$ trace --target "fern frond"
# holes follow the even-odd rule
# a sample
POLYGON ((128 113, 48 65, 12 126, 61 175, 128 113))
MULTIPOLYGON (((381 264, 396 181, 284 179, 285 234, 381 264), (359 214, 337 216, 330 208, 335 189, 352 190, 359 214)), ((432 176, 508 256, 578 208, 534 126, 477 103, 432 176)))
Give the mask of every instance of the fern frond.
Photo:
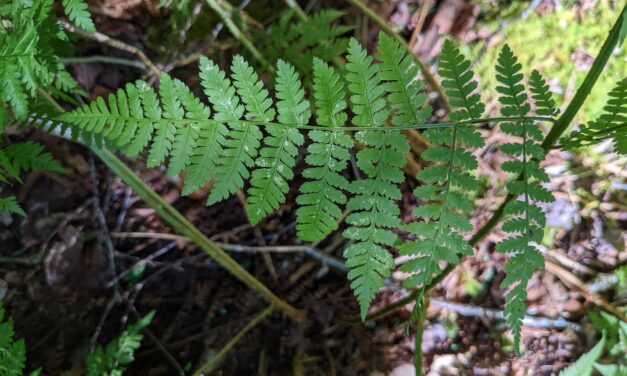
POLYGON ((356 139, 366 147, 357 153, 357 166, 365 173, 365 179, 354 181, 349 185, 352 195, 346 207, 353 212, 345 220, 350 226, 343 234, 356 242, 345 250, 344 255, 347 265, 350 269, 348 276, 360 306, 362 320, 366 315, 370 304, 394 265, 392 256, 385 247, 394 245, 398 236, 391 230, 400 227, 399 209, 395 202, 401 198, 401 193, 397 185, 404 180, 402 169, 405 163, 405 155, 410 148, 403 133, 385 131, 383 123, 387 117, 386 101, 383 97, 384 89, 378 66, 354 38, 349 43, 346 70, 354 116, 353 125, 371 127, 371 130, 357 132, 356 139))
POLYGON ((6 212, 10 213, 14 213, 26 218, 26 213, 19 204, 15 196, 8 196, 0 198, 0 213, 6 212))
MULTIPOLYGON (((559 373, 559 376, 588 376, 592 374, 596 361, 600 358, 604 350, 606 339, 606 335, 604 332, 600 341, 591 349, 587 352, 582 355, 571 365, 559 373)), ((616 373, 616 376, 620 375, 616 373)))
POLYGON ((95 32, 96 30, 94 24, 88 11, 88 7, 87 3, 83 0, 63 0, 63 6, 66 14, 70 20, 80 28, 89 31, 95 32))
MULTIPOLYGON (((425 204, 416 208, 412 213, 422 221, 410 223, 406 229, 418 239, 403 244, 400 249, 401 254, 413 257, 402 266, 401 270, 410 274, 403 285, 413 287, 423 286, 416 301, 421 302, 426 286, 442 272, 439 263, 443 261, 452 264, 458 264, 460 256, 472 254, 472 248, 460 233, 471 230, 472 226, 467 217, 473 206, 468 194, 478 188, 478 183, 471 173, 477 166, 476 157, 463 147, 474 148, 483 146, 483 140, 480 134, 470 126, 457 125, 449 129, 430 129, 423 133, 433 145, 422 154, 422 158, 434 164, 418 172, 417 179, 423 184, 414 190, 414 195, 425 204)), ((442 51, 439 72, 443 79, 442 83, 454 109, 450 116, 456 120, 476 119, 481 117, 484 107, 476 93, 477 85, 473 80, 474 74, 469 68, 471 64, 450 41, 446 40, 442 51)))
POLYGON ((563 147, 570 149, 584 147, 594 145, 608 139, 612 139, 614 143, 614 150, 619 153, 623 154, 627 154, 627 76, 617 83, 616 87, 608 93, 609 99, 603 109, 604 113, 597 119, 582 126, 580 130, 573 132, 569 135, 561 140, 563 147))
MULTIPOLYGON (((503 223, 503 231, 515 234, 514 237, 502 241, 495 246, 498 251, 512 253, 513 255, 505 267, 506 276, 500 287, 510 289, 506 296, 505 314, 508 324, 514 335, 514 345, 517 352, 519 348, 521 324, 525 313, 526 285, 535 271, 544 266, 544 258, 533 243, 541 242, 545 218, 541 210, 533 201, 551 202, 553 198, 549 191, 540 185, 540 181, 548 181, 548 177, 538 164, 544 158, 544 151, 538 142, 543 140, 543 135, 538 125, 530 121, 523 121, 515 123, 502 123, 501 128, 504 133, 521 138, 521 143, 503 144, 500 151, 517 158, 503 164, 502 169, 520 176, 520 180, 512 181, 506 185, 510 194, 521 198, 509 202, 505 208, 505 213, 509 219, 503 223)), ((521 65, 506 44, 500 53, 496 68, 499 85, 496 90, 501 94, 499 100, 502 105, 501 113, 506 116, 526 116, 530 110, 522 82, 521 65)))
POLYGON ((141 331, 144 327, 148 326, 154 317, 155 311, 152 311, 137 322, 131 325, 117 338, 111 342, 104 348, 98 346, 94 352, 88 356, 86 362, 87 376, 116 375, 122 375, 125 369, 125 366, 133 362, 135 351, 141 346, 141 342, 143 338, 141 331))
POLYGON ((14 328, 12 319, 10 317, 5 321, 5 310, 0 305, 0 372, 2 375, 13 376, 22 376, 24 372, 26 356, 25 347, 24 339, 14 340, 14 328))
POLYGON ((25 120, 28 114, 29 98, 33 98, 39 85, 46 86, 53 82, 60 65, 59 60, 51 46, 65 35, 51 16, 52 0, 32 2, 15 1, 11 1, 11 22, 0 28, 0 100, 8 102, 15 118, 19 120, 25 120))
POLYGON ((265 52, 270 62, 281 58, 294 66, 301 76, 308 77, 312 71, 312 63, 314 58, 318 58, 326 62, 330 62, 338 56, 346 51, 349 39, 341 37, 354 28, 351 26, 334 24, 345 12, 333 9, 325 9, 313 14, 303 21, 291 22, 292 12, 284 12, 276 23, 271 25, 266 32, 257 38, 257 43, 261 46, 260 50, 265 52))
POLYGON ((297 202, 300 206, 297 212, 297 229, 299 238, 305 241, 319 241, 338 228, 338 222, 342 211, 339 205, 346 204, 346 196, 344 191, 348 190, 349 182, 341 173, 347 166, 353 142, 352 138, 343 132, 338 130, 326 131, 322 127, 340 127, 345 125, 347 119, 344 84, 339 74, 331 67, 320 59, 315 58, 313 64, 313 93, 317 110, 317 120, 322 129, 309 132, 309 137, 313 142, 308 148, 307 163, 310 167, 304 170, 303 176, 311 180, 304 183, 301 187, 297 202))
POLYGON ((30 171, 40 169, 44 169, 56 172, 63 172, 64 170, 50 153, 45 152, 42 145, 32 141, 25 141, 0 148, 0 182, 7 182, 7 177, 17 180, 22 172, 30 171))
MULTIPOLYGON (((293 178, 293 169, 295 165, 299 147, 304 143, 304 139, 298 128, 271 127, 267 130, 269 134, 264 140, 265 146, 261 148, 260 155, 256 162, 258 168, 254 170, 251 177, 247 210, 248 217, 253 225, 257 223, 267 215, 278 208, 285 200, 285 195, 289 190, 288 182, 293 178)), ((304 91, 298 75, 293 66, 279 59, 277 64, 276 95, 278 99, 277 105, 279 122, 283 124, 302 125, 307 124, 311 116, 310 105, 308 101, 304 99, 304 91)), ((272 121, 267 109, 263 114, 260 111, 259 116, 266 116, 267 121, 272 121)))

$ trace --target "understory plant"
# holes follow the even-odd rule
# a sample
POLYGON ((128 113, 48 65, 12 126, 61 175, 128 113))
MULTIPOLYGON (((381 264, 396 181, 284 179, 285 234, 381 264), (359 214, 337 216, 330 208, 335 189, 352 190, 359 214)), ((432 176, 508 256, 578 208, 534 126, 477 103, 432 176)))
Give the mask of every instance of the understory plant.
MULTIPOLYGON (((581 86, 563 113, 557 107, 545 78, 536 70, 526 77, 518 59, 506 44, 500 51, 494 67, 501 117, 487 117, 480 95, 482 91, 468 60, 454 43, 446 40, 438 62, 441 83, 452 109, 446 122, 428 123, 433 115, 416 63, 396 38, 380 33, 375 54, 370 54, 354 37, 347 42, 346 64, 340 69, 317 57, 311 58, 312 91, 307 95, 297 67, 281 59, 276 62, 273 96, 248 60, 237 54, 227 71, 206 56, 199 59, 200 82, 206 101, 199 99, 185 83, 163 72, 157 91, 146 81, 131 82, 111 94, 61 114, 30 112, 29 120, 47 130, 70 135, 90 146, 171 224, 201 246, 222 265, 293 318, 303 317, 259 283, 135 176, 108 150, 119 150, 127 156, 145 158, 148 168, 166 165, 169 176, 183 175, 182 194, 187 195, 213 182, 207 198, 208 206, 229 198, 239 190, 246 191, 246 213, 253 226, 280 209, 290 191, 299 159, 303 158, 305 182, 298 188, 296 217, 298 237, 305 242, 319 242, 341 227, 350 244, 344 252, 349 281, 359 304, 361 319, 368 319, 369 307, 395 267, 392 248, 408 258, 399 269, 405 273, 404 287, 412 289, 416 304, 413 316, 420 334, 429 290, 464 257, 472 254, 474 244, 504 218, 502 230, 510 235, 495 246, 509 257, 501 287, 506 290, 505 316, 513 334, 515 349, 519 350, 521 326, 525 312, 526 286, 533 273, 545 264, 538 246, 543 236, 545 216, 539 204, 553 201, 552 193, 542 185, 550 179, 541 164, 545 155, 559 141, 569 149, 611 139, 616 152, 626 153, 627 77, 616 83, 601 117, 562 138, 596 81, 616 46, 620 46, 627 31, 627 18, 624 8, 581 86), (468 218, 474 207, 472 198, 479 188, 476 150, 485 144, 477 126, 497 126, 509 141, 499 146, 508 159, 499 167, 510 174, 505 202, 485 225, 475 229, 468 218), (409 143, 403 131, 420 130, 430 146, 420 156, 429 164, 416 175, 418 186, 412 193, 418 203, 408 224, 401 221, 399 204, 409 143), (348 169, 354 152, 356 173, 348 169)), ((27 115, 15 110, 10 95, 7 100, 18 121, 27 115)))

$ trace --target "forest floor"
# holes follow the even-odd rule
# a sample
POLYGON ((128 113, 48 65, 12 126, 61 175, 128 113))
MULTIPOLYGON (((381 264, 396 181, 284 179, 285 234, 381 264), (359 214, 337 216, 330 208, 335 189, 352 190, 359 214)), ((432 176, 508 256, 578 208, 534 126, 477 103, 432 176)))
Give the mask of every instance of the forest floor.
MULTIPOLYGON (((4 219, 6 226, 0 227, 0 288, 5 293, 4 304, 15 321, 16 331, 27 343, 29 367, 43 367, 46 374, 55 375, 74 367, 74 374, 80 374, 80 362, 95 343, 102 344, 116 337, 122 328, 153 309, 157 312, 134 362, 128 369, 128 375, 172 375, 181 370, 188 373, 218 350, 267 304, 173 230, 83 146, 36 132, 20 136, 38 140, 68 169, 64 175, 37 171, 26 176, 16 195, 29 215, 27 219, 4 219), (115 267, 107 264, 107 247, 114 251, 115 267)), ((528 286, 528 321, 523 330, 523 355, 515 357, 504 321, 491 317, 505 305, 501 288, 506 257, 494 251, 494 244, 504 236, 496 230, 477 245, 473 256, 466 259, 433 291, 422 347, 430 375, 548 375, 558 372, 591 346, 595 332, 586 314, 597 307, 568 279, 573 276, 590 287, 605 283, 599 291, 608 302, 625 305, 611 272, 627 263, 625 227, 627 220, 625 184, 627 162, 602 147, 581 156, 552 150, 545 160, 556 202, 547 207, 549 229, 542 246, 553 268, 537 272, 528 286)), ((359 310, 343 269, 334 263, 320 262, 311 252, 341 261, 346 242, 337 232, 310 252, 286 252, 278 246, 300 245, 295 232, 294 190, 281 210, 254 227, 249 225, 241 200, 237 196, 210 207, 203 205, 210 186, 182 198, 180 180, 167 177, 164 169, 148 169, 141 160, 125 160, 139 176, 211 239, 223 245, 241 265, 287 302, 308 311, 308 321, 296 324, 275 311, 242 339, 221 364, 221 375, 273 374, 340 375, 413 375, 414 336, 407 324, 412 305, 374 322, 350 322, 359 310), (258 246, 275 247, 271 252, 257 252, 258 246)), ((148 25, 166 19, 168 14, 145 5, 149 2, 105 0, 93 3, 104 10, 96 18, 98 31, 138 46, 148 39, 148 25)), ((435 47, 424 41, 436 26, 463 40, 482 41, 477 9, 461 0, 438 2, 429 12, 416 49, 427 58, 435 47), (450 20, 438 12, 448 3, 459 7, 450 20)), ((487 187, 477 201, 472 224, 480 226, 503 200, 505 173, 499 169, 502 156, 495 151, 503 136, 487 127, 481 130, 486 138, 479 169, 487 187)), ((91 99, 110 92, 139 77, 134 68, 100 63, 74 63, 70 68, 91 99)), ((404 1, 379 9, 409 37, 415 20, 404 1)), ((394 277, 373 303, 373 311, 408 295, 394 277)), ((92 41, 78 40, 75 54, 133 57, 92 41)), ((417 182, 408 174, 401 206, 402 218, 407 222, 416 203, 410 194, 417 182)), ((359 25, 370 45, 377 28, 348 8, 348 21, 359 25)), ((175 73, 192 87, 198 83, 195 65, 175 73)), ((302 184, 300 163, 293 186, 302 184)), ((548 2, 541 2, 537 11, 550 11, 548 2)))

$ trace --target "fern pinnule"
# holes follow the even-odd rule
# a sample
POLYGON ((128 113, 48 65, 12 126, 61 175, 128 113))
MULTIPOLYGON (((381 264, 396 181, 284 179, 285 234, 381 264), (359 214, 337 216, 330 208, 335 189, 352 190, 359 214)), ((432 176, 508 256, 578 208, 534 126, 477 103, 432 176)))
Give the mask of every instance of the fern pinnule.
POLYGON ((552 97, 549 87, 544 78, 537 70, 533 70, 529 78, 529 89, 532 94, 536 107, 535 111, 538 115, 549 116, 553 116, 557 115, 559 111, 555 106, 555 102, 552 97))
POLYGON ((378 66, 353 37, 349 43, 346 70, 354 115, 353 125, 373 128, 371 130, 359 131, 356 135, 356 139, 365 146, 357 155, 357 165, 365 175, 363 179, 354 181, 349 185, 352 195, 346 207, 353 212, 345 219, 350 227, 343 232, 346 237, 356 241, 345 250, 344 255, 349 271, 348 276, 360 306, 362 320, 366 317, 369 305, 394 266, 394 262, 390 252, 384 247, 393 246, 397 239, 397 235, 391 231, 400 227, 399 209, 395 202, 401 198, 401 193, 397 185, 405 180, 402 169, 406 162, 405 155, 409 149, 408 141, 402 133, 385 131, 384 124, 389 112, 386 108, 386 102, 383 96, 384 90, 378 66))
MULTIPOLYGON (((409 261, 402 265, 401 270, 410 274, 403 284, 407 287, 422 287, 416 301, 421 302, 425 289, 442 271, 439 263, 443 261, 452 264, 458 264, 460 256, 472 254, 472 248, 460 233, 471 230, 472 226, 467 217, 473 206, 468 196, 479 185, 471 173, 477 166, 476 158, 464 147, 475 148, 483 146, 483 138, 471 125, 456 125, 451 128, 441 129, 428 129, 423 134, 433 145, 422 154, 422 158, 434 164, 419 171, 417 178, 422 184, 414 190, 414 195, 424 203, 412 212, 420 221, 410 223, 406 229, 418 239, 403 244, 400 249, 401 254, 412 257, 409 261)), ((457 120, 476 119, 480 118, 484 110, 478 94, 474 93, 478 85, 473 81, 474 73, 469 69, 470 63, 450 41, 446 40, 441 55, 439 74, 444 78, 442 84, 453 108, 451 118, 457 120)))
MULTIPOLYGON (((278 208, 285 200, 285 196, 289 189, 288 183, 292 178, 298 152, 298 147, 304 143, 304 139, 298 128, 290 127, 269 127, 267 130, 269 134, 264 140, 265 146, 261 148, 260 155, 256 162, 258 168, 253 171, 251 178, 251 187, 248 191, 249 195, 247 210, 248 217, 253 225, 278 208)), ((292 65, 280 60, 277 63, 276 93, 277 99, 278 119, 280 123, 290 125, 306 125, 311 117, 310 105, 308 101, 304 99, 304 91, 297 73, 292 65)))
MULTIPOLYGON (((544 157, 544 151, 538 143, 543 140, 543 134, 537 124, 527 120, 502 123, 501 128, 504 133, 521 138, 521 143, 509 143, 501 146, 501 151, 516 158, 501 165, 504 170, 520 176, 520 180, 511 181, 506 185, 510 194, 520 198, 507 204, 504 211, 508 218, 503 225, 503 231, 515 234, 513 238, 506 239, 497 244, 496 249, 501 252, 510 252, 514 254, 505 266, 506 277, 501 284, 501 288, 507 288, 505 314, 508 324, 514 335, 514 345, 517 352, 519 348, 521 325, 525 313, 526 287, 535 270, 544 266, 543 256, 533 244, 541 241, 545 219, 541 209, 532 201, 551 202, 553 198, 552 194, 538 183, 542 181, 548 181, 548 177, 538 164, 544 157)), ((498 98, 502 105, 501 113, 506 116, 526 116, 531 109, 522 82, 521 65, 506 44, 500 52, 496 68, 499 85, 496 90, 502 95, 498 98)))
POLYGON ((341 173, 347 166, 353 144, 352 138, 340 130, 326 131, 323 127, 343 127, 347 121, 344 83, 340 76, 334 69, 320 59, 315 58, 313 62, 313 93, 317 110, 317 122, 321 129, 311 131, 307 134, 312 141, 307 150, 306 163, 310 166, 304 170, 303 176, 309 180, 300 187, 300 194, 297 198, 297 202, 300 206, 297 211, 297 229, 299 238, 305 241, 319 241, 338 228, 338 222, 342 211, 339 205, 346 204, 346 196, 344 191, 348 190, 349 182, 341 173))

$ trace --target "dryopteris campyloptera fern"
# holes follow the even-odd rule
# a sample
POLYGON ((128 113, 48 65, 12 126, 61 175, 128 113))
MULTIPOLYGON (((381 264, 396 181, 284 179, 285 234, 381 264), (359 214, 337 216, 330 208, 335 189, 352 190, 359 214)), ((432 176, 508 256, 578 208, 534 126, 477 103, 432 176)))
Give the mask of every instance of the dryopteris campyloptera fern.
POLYGON ((239 55, 233 59, 230 77, 206 57, 200 60, 200 79, 210 106, 201 103, 182 82, 163 74, 158 95, 146 82, 138 81, 108 96, 57 117, 93 142, 113 143, 132 156, 147 148, 149 167, 168 162, 170 174, 185 173, 183 193, 188 194, 213 181, 208 201, 209 205, 229 197, 249 180, 247 214, 253 224, 277 209, 285 201, 305 132, 311 142, 305 152, 304 182, 297 197, 297 232, 304 241, 320 241, 337 228, 344 206, 348 213, 344 235, 353 242, 344 252, 351 282, 363 315, 395 265, 389 249, 398 246, 398 233, 406 229, 414 238, 399 248, 411 258, 401 269, 410 274, 405 285, 424 289, 440 272, 442 262, 453 264, 473 249, 464 237, 472 228, 466 215, 473 207, 469 197, 478 184, 473 175, 477 162, 470 150, 483 146, 483 139, 471 124, 501 120, 503 132, 522 139, 522 143, 502 145, 503 152, 518 158, 503 164, 504 169, 521 177, 507 185, 510 193, 521 198, 507 206, 506 213, 511 216, 502 229, 518 235, 499 244, 498 250, 512 253, 503 287, 508 287, 506 314, 518 342, 527 281, 543 260, 532 243, 538 241, 544 223, 543 214, 533 202, 550 200, 552 195, 538 184, 548 178, 538 164, 544 155, 538 142, 544 137, 535 121, 549 121, 556 111, 546 84, 538 72, 531 75, 530 88, 538 115, 531 116, 519 66, 509 48, 503 50, 497 68, 503 118, 481 118, 484 111, 469 63, 449 41, 444 46, 440 66, 443 83, 452 105, 451 123, 425 124, 431 113, 418 76, 418 68, 393 39, 381 34, 375 61, 354 38, 349 43, 345 78, 321 59, 313 59, 313 100, 316 110, 316 124, 310 124, 311 109, 295 69, 288 63, 278 62, 275 103, 251 66, 239 55), (434 145, 421 155, 432 165, 424 168, 417 177, 421 184, 414 193, 420 204, 413 214, 419 219, 403 227, 397 202, 402 197, 398 185, 405 180, 402 170, 409 144, 400 130, 426 128, 425 137, 434 145), (355 139, 362 147, 355 158, 362 178, 349 182, 346 168, 355 139), (351 97, 345 99, 345 87, 351 97))

